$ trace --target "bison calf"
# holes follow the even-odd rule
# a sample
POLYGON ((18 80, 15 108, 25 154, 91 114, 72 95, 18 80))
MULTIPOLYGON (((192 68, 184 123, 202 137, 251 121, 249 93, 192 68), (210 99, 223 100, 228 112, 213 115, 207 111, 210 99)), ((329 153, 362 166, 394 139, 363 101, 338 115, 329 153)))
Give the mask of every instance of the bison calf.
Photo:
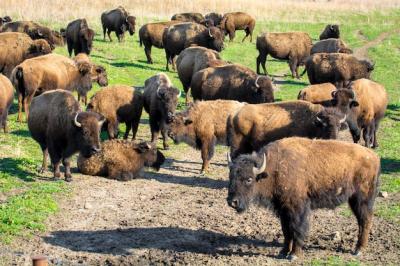
POLYGON ((229 35, 230 42, 231 40, 232 42, 235 36, 235 31, 238 30, 244 30, 246 34, 244 38, 242 39, 242 43, 249 35, 250 37, 250 42, 252 42, 252 34, 255 27, 255 19, 248 14, 243 12, 234 12, 230 13, 225 13, 220 23, 220 27, 225 33, 229 35))
POLYGON ((84 53, 89 55, 92 49, 92 45, 95 33, 92 29, 90 29, 86 20, 87 19, 78 19, 69 23, 66 30, 66 38, 68 51, 70 56, 72 55, 72 51, 74 51, 74 54, 77 55, 80 53, 84 53))
POLYGON ((156 145, 152 143, 142 142, 138 144, 130 141, 122 140, 110 140, 102 143, 102 150, 89 158, 86 157, 82 154, 80 154, 77 161, 77 165, 80 172, 87 175, 97 176, 101 176, 122 181, 127 181, 138 177, 138 174, 143 167, 152 167, 158 171, 160 167, 164 162, 165 158, 161 152, 157 150, 156 145))
POLYGON ((308 218, 312 209, 327 208, 332 209, 347 201, 357 219, 359 230, 355 254, 359 255, 367 246, 369 234, 372 226, 373 212, 373 206, 378 189, 380 170, 380 159, 374 152, 359 145, 333 140, 312 140, 294 137, 276 141, 263 148, 258 154, 242 155, 229 163, 229 187, 227 201, 230 206, 240 213, 247 209, 252 201, 264 207, 271 207, 280 219, 284 238, 284 246, 280 254, 292 260, 302 254, 302 250, 309 227, 308 218))
POLYGON ((3 129, 4 133, 8 133, 7 119, 8 113, 9 110, 12 104, 14 96, 14 89, 11 83, 7 77, 0 73, 0 129, 3 129))

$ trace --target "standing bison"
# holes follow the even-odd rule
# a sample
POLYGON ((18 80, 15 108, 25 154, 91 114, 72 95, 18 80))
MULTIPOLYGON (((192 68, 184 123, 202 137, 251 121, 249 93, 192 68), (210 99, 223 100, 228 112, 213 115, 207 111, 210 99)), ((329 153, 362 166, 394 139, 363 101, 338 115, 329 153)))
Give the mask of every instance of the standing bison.
POLYGON ((309 228, 309 217, 311 210, 322 208, 332 209, 347 201, 357 220, 359 231, 355 252, 358 256, 367 247, 368 239, 372 225, 374 203, 378 190, 380 170, 380 158, 372 151, 359 145, 333 140, 313 140, 302 138, 287 138, 273 143, 261 149, 258 154, 242 155, 229 164, 229 185, 227 201, 230 206, 240 213, 248 209, 249 205, 253 202, 267 208, 272 208, 280 219, 284 238, 284 245, 279 255, 293 260, 302 255, 302 250, 309 228))
POLYGON ((206 68, 194 74, 192 78, 191 85, 192 95, 194 100, 209 100, 224 99, 250 103, 257 103, 274 102, 274 94, 273 96, 274 87, 270 79, 266 76, 259 76, 250 69, 246 67, 236 64, 231 64, 223 66, 206 68))
POLYGON ((172 21, 176 20, 174 21, 188 22, 203 23, 205 20, 204 16, 200 13, 180 13, 172 16, 171 19, 172 21))
POLYGON ((220 23, 220 27, 225 33, 229 35, 230 42, 231 40, 232 42, 235 36, 235 31, 238 30, 244 30, 246 34, 244 38, 242 39, 242 43, 249 35, 250 37, 250 42, 252 42, 252 37, 253 31, 255 27, 255 19, 248 14, 243 12, 234 12, 230 13, 226 13, 223 17, 220 23))
POLYGON ((101 115, 93 112, 85 112, 81 111, 80 106, 74 97, 71 92, 63 90, 53 90, 45 93, 39 96, 34 98, 30 107, 30 115, 28 121, 28 126, 33 139, 39 143, 43 153, 42 171, 47 170, 47 157, 49 153, 54 172, 54 178, 60 178, 60 165, 62 161, 65 168, 65 181, 72 181, 72 176, 70 170, 70 157, 79 150, 83 156, 89 157, 100 150, 100 130, 102 125, 105 120, 101 115))
POLYGON ((330 39, 325 39, 318 42, 313 45, 311 49, 311 53, 309 54, 322 53, 341 53, 352 54, 353 52, 341 39, 329 38, 330 39))
POLYGON ((160 73, 151 77, 145 81, 144 94, 143 92, 144 102, 144 107, 149 116, 149 120, 151 132, 151 141, 155 143, 158 139, 160 130, 163 138, 163 145, 164 149, 168 149, 167 138, 167 131, 166 124, 171 122, 173 120, 179 97, 180 97, 180 93, 179 89, 175 88, 166 74, 160 73))
POLYGON ((274 58, 281 60, 288 60, 292 78, 296 77, 299 80, 298 67, 304 63, 309 55, 312 45, 312 40, 308 33, 300 32, 288 32, 286 33, 264 33, 257 37, 256 47, 259 52, 256 62, 257 66, 257 73, 261 75, 260 68, 261 63, 265 76, 267 73, 266 66, 267 56, 270 55, 274 58))
POLYGON ((105 39, 106 30, 110 41, 112 41, 110 34, 113 30, 115 32, 119 42, 120 42, 124 39, 124 35, 127 30, 131 36, 135 33, 136 17, 129 14, 124 8, 120 6, 118 8, 102 13, 101 20, 103 31, 104 41, 105 39))
POLYGON ((85 53, 89 55, 92 49, 92 45, 95 33, 92 29, 90 29, 86 20, 87 19, 78 19, 69 23, 66 30, 66 37, 68 52, 71 57, 73 50, 75 55, 81 53, 85 53))
POLYGON ((166 66, 166 70, 169 71, 169 63, 171 63, 175 71, 174 58, 175 56, 180 54, 184 49, 192 45, 196 45, 201 46, 215 50, 219 52, 223 49, 223 35, 220 29, 216 27, 212 27, 206 28, 205 26, 195 23, 182 23, 180 24, 172 25, 165 30, 163 34, 163 42, 165 50, 167 62, 166 66))
POLYGON ((332 38, 336 38, 336 39, 340 38, 340 34, 339 25, 333 24, 328 24, 320 35, 319 38, 321 40, 332 38))
POLYGON ((7 77, 0 73, 0 129, 2 129, 6 134, 8 131, 7 120, 8 112, 12 104, 14 96, 14 89, 11 83, 7 77))

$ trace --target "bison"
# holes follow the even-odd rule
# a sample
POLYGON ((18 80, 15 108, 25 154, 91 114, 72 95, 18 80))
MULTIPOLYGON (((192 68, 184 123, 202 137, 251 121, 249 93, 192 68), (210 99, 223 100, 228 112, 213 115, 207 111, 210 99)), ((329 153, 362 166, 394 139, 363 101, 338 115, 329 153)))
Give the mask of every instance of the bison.
POLYGON ((249 206, 253 202, 267 208, 272 208, 280 219, 284 238, 284 244, 279 256, 293 260, 302 255, 302 250, 309 228, 309 217, 311 210, 322 208, 332 209, 347 201, 357 219, 359 231, 355 254, 359 256, 367 246, 373 218, 373 206, 378 191, 380 170, 380 159, 373 151, 358 145, 335 140, 312 140, 304 138, 293 137, 274 142, 262 148, 260 152, 249 155, 242 155, 229 163, 229 185, 227 203, 239 213, 244 212, 249 206))
POLYGON ((177 24, 182 22, 178 21, 174 20, 175 21, 162 22, 148 23, 142 26, 139 30, 139 36, 140 46, 144 45, 144 49, 147 59, 148 64, 153 64, 153 61, 151 55, 151 50, 152 46, 154 46, 161 49, 164 48, 163 41, 162 39, 164 30, 170 26, 177 24))
POLYGON ((330 38, 334 38, 338 39, 340 38, 340 34, 339 25, 333 24, 328 24, 320 35, 319 38, 319 40, 329 39, 330 38))
POLYGON ((75 55, 81 53, 85 53, 89 55, 92 49, 92 45, 95 33, 92 29, 90 29, 86 20, 87 19, 78 19, 69 23, 66 30, 66 38, 69 55, 71 57, 73 50, 75 55))
POLYGON ((363 78, 369 78, 371 73, 374 69, 374 64, 370 61, 366 59, 359 59, 352 55, 340 53, 318 53, 310 56, 306 61, 306 68, 309 80, 311 84, 316 84, 328 82, 335 84, 338 87, 344 87, 351 81, 363 78))
POLYGON ((330 39, 325 39, 320 41, 316 43, 312 46, 310 54, 321 53, 341 53, 352 54, 353 52, 341 39, 329 38, 330 39))
POLYGON ((123 85, 113 85, 97 92, 91 99, 86 109, 88 110, 96 112, 102 115, 106 118, 107 128, 109 139, 117 138, 118 134, 118 124, 121 122, 126 124, 126 129, 124 139, 127 139, 130 131, 132 128, 132 139, 135 139, 141 116, 143 107, 143 96, 137 89, 123 85))
POLYGON ((136 143, 132 141, 114 139, 103 142, 101 151, 88 158, 81 154, 78 156, 77 165, 80 172, 87 175, 98 176, 103 176, 111 179, 115 179, 121 181, 127 181, 138 177, 139 171, 145 167, 151 167, 158 171, 165 160, 164 156, 157 148, 155 144, 146 142, 136 143))
POLYGON ((54 172, 54 178, 60 178, 60 163, 62 162, 65 168, 65 181, 72 181, 72 176, 70 170, 70 157, 75 153, 79 151, 84 157, 89 157, 100 150, 100 130, 105 119, 99 114, 92 112, 85 112, 81 111, 79 103, 74 97, 71 92, 57 89, 52 91, 46 92, 39 96, 34 98, 30 107, 30 115, 28 119, 28 127, 33 139, 39 143, 43 153, 43 159, 41 173, 47 169, 47 158, 49 153, 54 172))
POLYGON ((215 101, 199 101, 190 106, 187 110, 176 114, 172 122, 168 126, 168 135, 173 139, 175 143, 184 142, 193 147, 201 150, 201 155, 203 162, 201 170, 201 173, 207 172, 209 163, 214 153, 216 143, 226 145, 226 141, 227 137, 226 132, 226 124, 228 116, 234 113, 245 104, 236 101, 222 100, 217 100, 215 101))
POLYGON ((205 15, 205 20, 207 20, 212 21, 214 26, 219 26, 221 22, 223 17, 222 15, 218 13, 212 12, 213 13, 209 13, 205 15))
POLYGON ((329 83, 321 83, 323 84, 319 84, 311 85, 299 91, 299 93, 297 99, 307 101, 316 104, 320 104, 326 107, 332 106, 332 92, 336 91, 336 87, 333 84, 329 83))
POLYGON ((7 32, 5 33, 0 33, 0 72, 9 78, 11 77, 11 74, 14 67, 21 63, 25 60, 31 58, 51 53, 52 49, 46 40, 40 39, 36 40, 32 40, 29 36, 24 33, 12 32, 7 32))
POLYGON ((151 142, 157 142, 158 137, 160 130, 163 138, 163 145, 164 149, 168 149, 169 147, 167 143, 167 131, 166 124, 172 122, 180 94, 180 90, 174 87, 173 86, 168 76, 164 73, 160 73, 151 77, 145 81, 144 94, 143 92, 144 102, 144 109, 149 115, 149 120, 151 132, 151 142))
POLYGON ((289 101, 285 102, 264 104, 252 104, 244 106, 235 114, 229 117, 227 124, 228 138, 228 144, 231 148, 231 154, 232 158, 236 158, 239 154, 248 153, 258 150, 261 147, 273 141, 287 137, 296 136, 312 138, 331 139, 336 139, 339 131, 342 125, 346 120, 346 113, 341 112, 338 108, 325 108, 318 104, 314 104, 304 101, 289 101))
POLYGON ((0 73, 0 129, 3 129, 4 133, 8 133, 7 119, 8 113, 9 110, 12 104, 14 97, 14 89, 10 81, 7 77, 0 73))
POLYGON ((274 58, 281 60, 288 60, 292 78, 297 77, 295 78, 299 79, 298 67, 304 64, 308 56, 309 56, 312 45, 312 40, 308 33, 302 32, 288 32, 284 33, 263 33, 257 37, 256 46, 259 54, 256 61, 257 67, 257 73, 261 75, 260 68, 260 63, 266 76, 267 72, 266 67, 267 56, 270 55, 274 58))
POLYGON ((131 36, 135 33, 136 17, 129 14, 123 7, 120 6, 117 8, 109 11, 103 12, 101 16, 101 21, 103 30, 104 42, 105 38, 106 31, 109 38, 110 42, 112 42, 112 38, 111 38, 110 34, 113 30, 115 32, 119 42, 120 42, 124 39, 124 35, 127 30, 131 36))
POLYGON ((180 14, 176 14, 171 17, 171 21, 191 22, 199 23, 200 24, 204 22, 205 20, 204 16, 200 13, 178 13, 180 14))
POLYGON ((242 43, 249 35, 250 37, 250 42, 252 42, 252 34, 255 27, 255 20, 253 17, 246 13, 242 12, 234 12, 230 13, 226 13, 223 17, 220 23, 220 26, 224 33, 229 35, 230 42, 231 40, 232 42, 235 36, 235 31, 238 30, 244 30, 246 34, 244 38, 242 39, 242 43))
POLYGON ((195 23, 182 23, 173 25, 164 30, 163 37, 163 42, 165 50, 167 62, 166 66, 166 70, 169 71, 169 63, 171 63, 175 71, 175 66, 173 61, 175 56, 179 54, 186 48, 192 45, 196 45, 201 46, 215 50, 219 52, 223 49, 223 34, 219 28, 215 27, 206 28, 205 26, 195 23))
POLYGON ((3 16, 5 17, 0 17, 0 27, 4 24, 12 21, 11 17, 9 16, 3 16))
POLYGON ((219 99, 236 100, 241 102, 254 103, 274 102, 273 90, 275 89, 270 79, 266 76, 258 76, 249 68, 236 64, 230 64, 223 66, 206 68, 194 74, 192 78, 191 85, 192 95, 194 100, 214 100, 219 99))

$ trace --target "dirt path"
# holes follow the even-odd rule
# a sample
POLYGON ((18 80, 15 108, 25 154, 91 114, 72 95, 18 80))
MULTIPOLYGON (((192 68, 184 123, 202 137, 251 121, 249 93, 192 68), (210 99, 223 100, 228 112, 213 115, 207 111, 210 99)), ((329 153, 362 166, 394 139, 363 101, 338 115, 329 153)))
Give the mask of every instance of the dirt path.
POLYGON ((362 47, 354 49, 354 54, 356 57, 363 58, 367 58, 368 56, 368 49, 369 49, 379 44, 385 40, 387 38, 393 34, 400 33, 400 29, 397 29, 397 30, 386 32, 381 33, 377 38, 371 41, 368 41, 366 40, 368 40, 363 34, 361 31, 357 31, 357 36, 362 40, 363 40, 367 41, 364 45, 362 47))

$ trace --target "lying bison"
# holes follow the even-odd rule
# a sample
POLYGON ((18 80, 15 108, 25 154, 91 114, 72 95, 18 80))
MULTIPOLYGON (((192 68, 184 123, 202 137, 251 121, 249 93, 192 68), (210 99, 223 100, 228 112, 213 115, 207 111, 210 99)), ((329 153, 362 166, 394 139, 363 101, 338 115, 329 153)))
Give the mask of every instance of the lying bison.
POLYGON ((168 126, 168 135, 173 139, 175 143, 184 142, 193 147, 201 150, 201 155, 203 162, 201 170, 202 174, 208 170, 209 163, 214 153, 216 143, 226 145, 227 134, 226 133, 226 123, 228 116, 234 113, 245 104, 236 101, 220 100, 215 101, 199 101, 190 106, 186 111, 176 114, 172 122, 168 126))
POLYGON ((0 73, 0 129, 3 129, 4 133, 8 132, 7 120, 8 112, 12 104, 14 97, 14 89, 11 83, 7 77, 0 73))
POLYGON ((181 23, 181 21, 173 20, 175 21, 162 22, 148 23, 144 25, 140 28, 139 33, 140 46, 144 45, 144 49, 147 59, 148 64, 153 64, 153 61, 151 55, 151 50, 152 46, 154 46, 158 48, 164 48, 163 41, 162 39, 164 30, 170 26, 176 24, 181 23))
POLYGON ((149 120, 151 132, 151 142, 157 142, 160 130, 163 138, 163 145, 164 149, 168 149, 169 147, 167 143, 167 131, 166 124, 171 122, 173 119, 180 95, 180 91, 173 86, 168 76, 164 73, 160 73, 151 77, 145 81, 144 94, 143 92, 145 110, 149 115, 149 120))
POLYGON ((273 96, 274 87, 270 79, 266 76, 258 76, 249 68, 236 64, 230 64, 223 66, 206 68, 194 74, 192 78, 191 85, 192 95, 194 100, 209 100, 224 99, 250 103, 257 103, 274 102, 274 94, 273 96))
POLYGON ((107 128, 109 139, 112 139, 118 137, 118 124, 121 122, 126 124, 126 129, 124 139, 127 139, 130 131, 132 128, 132 139, 135 139, 141 116, 143 107, 143 96, 139 91, 131 87, 123 85, 113 85, 97 92, 91 99, 86 109, 88 110, 96 112, 104 116, 107 122, 107 128))
POLYGON ((167 62, 166 66, 166 70, 169 71, 169 63, 171 63, 175 71, 174 61, 173 61, 175 56, 179 54, 186 48, 192 45, 196 45, 201 46, 215 50, 219 52, 223 49, 223 34, 219 28, 215 27, 206 28, 205 26, 195 23, 182 23, 180 24, 172 25, 165 30, 163 34, 163 42, 165 50, 167 62))
POLYGON ((313 45, 311 49, 311 54, 320 53, 341 53, 352 54, 353 52, 341 39, 331 38, 327 39, 325 39, 318 42, 313 45))
POLYGON ((261 75, 260 68, 261 63, 265 76, 267 73, 266 66, 267 56, 270 55, 274 58, 281 60, 288 60, 291 73, 293 78, 295 77, 299 79, 298 68, 301 64, 302 66, 309 55, 312 45, 312 40, 308 33, 300 32, 288 32, 286 33, 264 33, 257 37, 256 47, 259 52, 256 62, 257 66, 257 73, 261 75))
POLYGON ((205 20, 207 20, 212 21, 214 26, 219 26, 221 22, 223 17, 222 15, 218 13, 212 12, 213 13, 209 13, 205 15, 205 20))
POLYGON ((333 24, 328 24, 320 35, 319 38, 321 40, 332 38, 336 38, 336 39, 340 38, 340 34, 339 25, 333 24))
POLYGON ((0 33, 0 73, 1 73, 10 78, 13 68, 24 61, 24 60, 35 57, 51 53, 51 48, 47 41, 42 39, 32 40, 29 36, 24 33, 12 32, 5 33, 0 33))
POLYGON ((115 32, 119 42, 120 42, 124 39, 124 35, 127 30, 131 36, 135 33, 136 17, 129 14, 124 8, 120 6, 118 8, 102 13, 101 17, 101 21, 103 30, 104 42, 105 38, 106 30, 110 41, 112 42, 112 37, 111 39, 110 33, 114 31, 115 32))
POLYGON ((95 33, 92 29, 90 29, 86 20, 87 19, 78 19, 69 23, 66 30, 66 38, 69 55, 71 57, 73 50, 75 55, 81 53, 85 53, 89 55, 92 49, 92 45, 95 33))
POLYGON ((230 13, 226 13, 223 17, 220 23, 220 27, 225 33, 229 35, 230 42, 231 40, 232 42, 235 36, 235 31, 238 30, 244 30, 246 34, 244 38, 242 39, 242 43, 249 35, 250 37, 250 42, 252 42, 252 34, 255 27, 255 19, 248 14, 243 12, 234 12, 230 13))
POLYGON ((380 170, 380 158, 372 151, 359 145, 333 140, 314 140, 297 138, 288 138, 274 142, 263 148, 258 154, 242 155, 229 164, 229 185, 227 203, 239 213, 246 210, 252 202, 267 208, 272 208, 280 219, 284 238, 284 244, 280 255, 291 260, 295 259, 302 254, 302 250, 309 228, 309 217, 311 210, 321 208, 328 208, 332 209, 347 201, 357 219, 359 231, 355 254, 359 255, 367 247, 369 234, 372 226, 373 208, 378 189, 380 170))
POLYGON ((314 104, 303 101, 289 101, 285 102, 273 103, 267 104, 247 105, 242 108, 234 115, 229 118, 227 123, 228 139, 228 144, 231 148, 231 155, 233 159, 239 155, 245 153, 250 153, 271 142, 284 138, 294 136, 313 138, 332 139, 336 139, 341 126, 346 120, 346 115, 336 108, 325 108, 318 104, 314 104))
POLYGON ((101 176, 122 181, 127 181, 138 177, 139 171, 145 167, 151 167, 158 171, 165 160, 163 154, 159 151, 154 143, 149 143, 145 142, 137 143, 131 141, 121 140, 110 140, 102 143, 102 147, 101 151, 88 158, 81 154, 78 156, 77 165, 80 172, 87 175, 97 176, 101 176))
POLYGON ((335 90, 336 92, 336 88, 333 84, 329 83, 321 83, 323 84, 319 84, 311 85, 299 91, 299 93, 297 99, 307 101, 316 104, 320 104, 326 107, 332 106, 332 94, 335 90))
POLYGON ((311 84, 316 84, 328 82, 335 84, 338 87, 342 87, 347 85, 351 81, 362 78, 369 78, 371 73, 374 69, 374 64, 368 60, 364 59, 357 59, 355 56, 341 53, 319 53, 310 56, 306 61, 306 68, 309 80, 311 84))
POLYGON ((205 18, 204 17, 201 13, 180 13, 172 16, 171 19, 172 21, 191 22, 199 23, 199 24, 204 22, 205 18))
POLYGON ((105 119, 99 114, 92 112, 82 112, 79 104, 75 99, 71 92, 63 90, 52 90, 34 98, 30 107, 30 115, 28 119, 28 126, 33 139, 39 143, 43 153, 42 172, 47 169, 47 158, 49 153, 54 172, 54 178, 60 178, 60 163, 62 162, 65 168, 65 180, 69 182, 72 178, 70 170, 70 157, 75 153, 79 151, 84 157, 89 157, 100 150, 100 130, 105 119))

